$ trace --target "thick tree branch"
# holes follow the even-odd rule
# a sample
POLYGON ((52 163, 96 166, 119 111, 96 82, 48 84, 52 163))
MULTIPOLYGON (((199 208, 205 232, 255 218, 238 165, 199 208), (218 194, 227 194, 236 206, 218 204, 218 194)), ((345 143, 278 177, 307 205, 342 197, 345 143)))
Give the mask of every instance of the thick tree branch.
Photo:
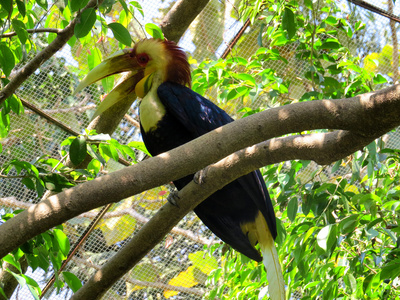
POLYGON ((76 22, 78 22, 82 11, 83 11, 89 8, 97 8, 104 0, 90 0, 86 7, 80 12, 77 15, 64 29, 60 31, 55 39, 44 49, 39 53, 28 63, 21 69, 18 72, 15 76, 0 92, 0 104, 4 102, 7 98, 11 96, 21 84, 47 60, 53 56, 57 51, 61 49, 74 34, 74 29, 76 22))
MULTIPOLYGON (((196 234, 192 231, 188 230, 178 227, 174 227, 170 232, 177 235, 181 235, 197 243, 209 246, 218 242, 215 240, 206 238, 200 235, 196 234)), ((146 224, 150 219, 139 213, 132 208, 128 208, 119 210, 106 213, 101 219, 107 219, 119 217, 126 215, 132 216, 138 222, 142 224, 146 224)), ((0 205, 7 207, 17 208, 22 209, 26 209, 30 208, 33 204, 22 201, 18 201, 15 197, 7 197, 3 198, 0 198, 0 205)), ((87 212, 77 216, 86 218, 93 219, 98 215, 98 212, 87 212)))
MULTIPOLYGON (((86 211, 109 203, 118 201, 141 192, 191 174, 223 158, 233 152, 271 138, 295 132, 322 128, 327 129, 342 129, 350 132, 339 132, 335 135, 325 134, 312 143, 306 144, 307 148, 293 156, 293 151, 301 145, 297 142, 303 136, 285 138, 291 144, 290 156, 276 154, 272 159, 262 161, 262 164, 252 165, 252 169, 265 165, 289 159, 300 158, 310 159, 326 164, 345 156, 366 145, 371 141, 400 124, 400 86, 396 85, 377 92, 361 95, 353 98, 337 100, 324 100, 298 103, 268 110, 228 124, 182 146, 142 162, 69 189, 33 206, 9 220, 0 227, 0 257, 2 257, 32 237, 86 211), (337 144, 345 138, 347 143, 337 144), (327 145, 332 150, 326 150, 327 145)), ((276 143, 284 140, 278 139, 270 141, 276 143)), ((265 154, 271 156, 271 149, 265 154)))
POLYGON ((152 219, 133 237, 129 243, 114 256, 98 271, 90 279, 71 299, 100 299, 108 289, 146 255, 156 245, 160 242, 163 238, 185 215, 202 201, 222 187, 239 177, 265 165, 296 158, 311 159, 322 154, 323 158, 326 152, 331 153, 341 152, 332 159, 344 157, 356 151, 360 144, 368 144, 375 139, 362 137, 347 131, 337 131, 329 133, 312 134, 301 136, 292 136, 273 139, 239 151, 206 168, 206 180, 200 186, 192 181, 179 192, 179 197, 176 208, 169 203, 162 207, 152 219))
POLYGON ((197 16, 204 8, 208 4, 209 0, 199 0, 194 3, 193 1, 189 0, 178 0, 164 18, 161 22, 160 26, 166 38, 177 43, 192 22, 197 16))

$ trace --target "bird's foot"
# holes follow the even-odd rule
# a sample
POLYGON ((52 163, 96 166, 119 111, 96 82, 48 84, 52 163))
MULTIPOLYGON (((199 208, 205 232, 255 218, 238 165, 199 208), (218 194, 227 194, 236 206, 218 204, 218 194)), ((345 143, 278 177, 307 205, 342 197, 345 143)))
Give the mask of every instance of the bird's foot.
POLYGON ((175 206, 179 208, 179 204, 178 206, 177 202, 180 198, 178 194, 178 190, 174 189, 176 190, 171 191, 167 198, 167 201, 174 206, 175 206))
POLYGON ((206 182, 207 172, 208 170, 208 166, 204 168, 195 173, 193 180, 195 183, 200 185, 206 182))

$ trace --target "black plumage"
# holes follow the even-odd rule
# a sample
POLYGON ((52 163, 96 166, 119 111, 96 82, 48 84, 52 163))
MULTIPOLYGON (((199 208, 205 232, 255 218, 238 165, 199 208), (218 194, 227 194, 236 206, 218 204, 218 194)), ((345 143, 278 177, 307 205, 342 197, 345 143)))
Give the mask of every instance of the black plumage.
MULTIPOLYGON (((257 170, 237 179, 212 195, 195 208, 195 212, 208 228, 224 241, 240 252, 257 261, 263 260, 259 253, 251 244, 248 238, 241 228, 240 224, 254 221, 258 212, 261 211, 266 220, 272 236, 276 237, 276 225, 274 212, 270 198, 260 171, 257 170)), ((154 156, 179 146, 208 132, 233 121, 231 117, 223 110, 210 101, 184 86, 170 82, 164 82, 158 87, 157 94, 165 108, 166 112, 162 119, 158 122, 156 128, 147 132, 141 127, 143 139, 148 151, 154 156)), ((173 182, 179 190, 193 179, 193 174, 173 182)))

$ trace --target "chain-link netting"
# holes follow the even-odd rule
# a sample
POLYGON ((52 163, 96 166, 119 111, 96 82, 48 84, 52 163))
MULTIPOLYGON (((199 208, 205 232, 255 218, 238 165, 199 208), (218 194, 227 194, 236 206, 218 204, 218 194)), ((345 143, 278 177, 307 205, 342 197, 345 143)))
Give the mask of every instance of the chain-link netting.
MULTIPOLYGON (((123 296, 133 299, 161 299, 164 292, 169 290, 179 292, 173 299, 201 299, 206 288, 201 283, 199 288, 180 280, 170 281, 179 274, 186 271, 190 263, 203 248, 219 242, 194 214, 188 214, 159 245, 155 248, 129 273, 122 278, 109 290, 103 299, 119 299, 123 296)), ((79 42, 72 47, 66 46, 29 78, 17 92, 19 97, 34 105, 47 114, 79 133, 83 133, 96 107, 104 96, 102 85, 93 85, 78 96, 72 97, 75 81, 68 69, 76 67, 76 72, 72 75, 81 79, 90 71, 81 67, 91 63, 87 61, 88 53, 99 51, 98 58, 104 58, 118 50, 117 43, 114 48, 101 40, 94 40, 83 48, 79 42)), ((114 204, 65 269, 85 281, 124 245, 148 220, 166 200, 168 187, 160 187, 114 204)), ((198 63, 207 58, 218 59, 244 23, 235 19, 236 1, 224 1, 212 0, 191 25, 179 43, 198 63)), ((70 134, 55 124, 27 109, 22 116, 11 115, 11 130, 7 138, 2 141, 3 149, 0 160, 2 165, 13 158, 33 162, 44 155, 61 159, 60 145, 70 134)), ((341 10, 340 14, 353 23, 362 20, 369 32, 368 36, 349 41, 348 49, 361 57, 386 51, 391 55, 392 34, 388 18, 373 13, 346 1, 337 1, 337 5, 341 10), (363 53, 358 53, 361 43, 363 53)), ((0 179, 0 194, 4 199, 0 213, 17 208, 26 208, 38 200, 35 192, 26 188, 19 178, 11 179, 0 179)), ((145 18, 138 14, 129 26, 135 41, 146 36, 142 27, 147 22, 158 23, 172 5, 174 1, 161 1, 141 1, 145 18)), ((122 144, 141 139, 137 125, 138 115, 135 102, 113 136, 122 144)), ((98 209, 75 218, 63 225, 72 245, 95 216, 98 209)), ((297 78, 305 73, 305 66, 289 54, 287 64, 277 61, 270 66, 276 72, 297 78)), ((257 47, 260 27, 257 23, 246 29, 245 34, 255 36, 246 40, 248 44, 240 44, 240 57, 249 58, 257 47)), ((43 287, 53 273, 40 271, 32 272, 27 275, 34 277, 43 287)), ((44 296, 50 299, 67 299, 73 293, 66 289, 57 296, 54 288, 44 296)), ((385 138, 390 148, 400 148, 400 135, 396 132, 385 138)), ((16 292, 15 299, 31 299, 31 295, 26 288, 16 292)), ((45 46, 49 38, 47 34, 35 33, 33 38, 45 46)), ((305 91, 298 86, 289 92, 291 98, 298 99, 305 91)), ((252 107, 269 107, 264 98, 260 97, 251 103, 252 107)), ((388 12, 388 5, 386 1, 367 1, 373 5, 388 12)), ((391 74, 390 64, 380 64, 378 71, 384 74, 391 74)), ((292 44, 281 50, 290 54, 296 51, 296 45, 292 44)), ((123 167, 110 161, 107 171, 112 171, 123 167)), ((319 167, 315 164, 307 167, 305 177, 319 167)), ((392 13, 398 15, 400 7, 397 2, 392 13)), ((206 95, 212 99, 216 98, 215 90, 206 95)), ((242 104, 237 104, 235 111, 228 112, 234 114, 242 104)), ((115 13, 112 17, 117 19, 119 14, 115 13)), ((268 36, 262 41, 268 44, 268 36)), ((25 63, 33 58, 28 57, 25 63)))

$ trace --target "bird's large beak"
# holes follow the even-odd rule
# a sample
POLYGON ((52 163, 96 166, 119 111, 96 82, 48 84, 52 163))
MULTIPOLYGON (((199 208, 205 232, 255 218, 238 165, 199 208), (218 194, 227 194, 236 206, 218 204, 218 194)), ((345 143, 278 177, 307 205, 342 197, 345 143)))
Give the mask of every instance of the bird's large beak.
POLYGON ((135 86, 144 76, 144 68, 140 66, 135 58, 132 54, 133 50, 131 49, 125 49, 115 53, 91 70, 80 83, 74 92, 75 95, 91 84, 106 77, 111 75, 130 71, 129 75, 124 77, 124 80, 117 85, 104 99, 100 104, 95 112, 93 118, 99 115, 106 110, 115 105, 122 100, 129 96, 131 98, 136 98, 135 91, 135 86))

